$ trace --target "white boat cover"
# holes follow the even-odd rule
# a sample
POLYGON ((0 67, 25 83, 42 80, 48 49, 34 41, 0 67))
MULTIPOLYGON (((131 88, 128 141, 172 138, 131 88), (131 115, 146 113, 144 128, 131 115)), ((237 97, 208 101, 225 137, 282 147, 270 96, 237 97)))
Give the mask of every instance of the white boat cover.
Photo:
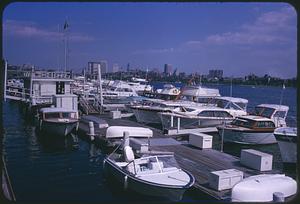
POLYGON ((106 138, 122 138, 124 134, 124 132, 128 132, 129 133, 129 137, 137 137, 148 138, 153 136, 153 134, 152 130, 148 128, 138 127, 120 126, 109 126, 106 132, 106 138))
POLYGON ((252 176, 244 179, 233 187, 231 193, 231 202, 268 202, 273 201, 273 193, 280 192, 284 194, 284 197, 288 197, 294 195, 297 191, 297 184, 295 180, 283 174, 259 174, 261 175, 252 176))
POLYGON ((257 107, 261 107, 270 108, 280 111, 288 111, 289 109, 289 107, 284 105, 272 104, 261 104, 256 106, 257 107))

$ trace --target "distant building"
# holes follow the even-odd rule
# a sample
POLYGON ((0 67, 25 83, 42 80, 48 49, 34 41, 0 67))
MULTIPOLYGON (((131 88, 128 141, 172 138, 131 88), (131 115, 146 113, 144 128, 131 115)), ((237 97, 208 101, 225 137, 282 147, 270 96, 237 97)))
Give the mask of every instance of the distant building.
POLYGON ((170 64, 165 64, 164 67, 164 73, 163 71, 164 75, 169 76, 172 74, 172 65, 170 64))
POLYGON ((108 62, 106 60, 102 60, 101 62, 100 60, 101 70, 101 74, 107 73, 108 71, 108 62))
POLYGON ((113 63, 112 69, 113 74, 114 73, 119 71, 119 65, 115 63, 114 65, 113 63))
POLYGON ((127 66, 127 72, 131 71, 130 70, 130 63, 128 63, 127 66))
POLYGON ((87 75, 90 77, 88 78, 94 79, 98 79, 98 66, 102 67, 101 66, 101 63, 99 62, 88 62, 88 66, 87 75))
POLYGON ((223 78, 223 70, 209 70, 208 78, 211 79, 215 79, 215 78, 219 79, 223 78))

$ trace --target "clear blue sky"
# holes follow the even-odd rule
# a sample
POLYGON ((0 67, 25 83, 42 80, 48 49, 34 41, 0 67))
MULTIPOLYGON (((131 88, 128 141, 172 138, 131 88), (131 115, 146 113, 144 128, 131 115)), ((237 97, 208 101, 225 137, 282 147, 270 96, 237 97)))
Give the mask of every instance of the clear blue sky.
POLYGON ((114 62, 124 67, 129 63, 133 67, 141 67, 158 68, 162 70, 165 63, 171 64, 180 71, 207 74, 209 69, 224 69, 224 76, 243 76, 250 73, 261 75, 267 74, 278 77, 287 78, 295 77, 297 72, 297 54, 296 50, 297 40, 297 14, 293 7, 284 3, 145 3, 43 3, 14 3, 7 6, 3 14, 3 54, 10 64, 16 64, 21 65, 27 63, 46 68, 63 67, 64 61, 64 47, 62 33, 62 26, 67 18, 69 23, 69 67, 75 70, 80 70, 87 65, 88 61, 94 61, 107 60, 110 68, 114 62))

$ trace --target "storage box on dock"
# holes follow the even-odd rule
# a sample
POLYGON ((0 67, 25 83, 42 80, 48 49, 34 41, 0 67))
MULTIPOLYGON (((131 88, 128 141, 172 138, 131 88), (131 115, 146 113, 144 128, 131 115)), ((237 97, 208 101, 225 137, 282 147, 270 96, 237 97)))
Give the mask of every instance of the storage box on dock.
POLYGON ((202 133, 191 133, 189 136, 189 144, 203 149, 206 148, 212 148, 212 141, 213 137, 209 135, 202 133))
POLYGON ((210 187, 214 189, 219 191, 223 190, 230 189, 237 183, 243 179, 243 172, 236 169, 228 169, 226 170, 214 171, 210 173, 209 179, 209 183, 210 187))
POLYGON ((270 154, 269 154, 252 149, 243 149, 241 152, 241 156, 240 160, 241 164, 260 171, 267 171, 272 170, 272 162, 273 156, 270 154))
POLYGON ((110 117, 113 119, 117 119, 121 118, 121 111, 110 111, 110 117))

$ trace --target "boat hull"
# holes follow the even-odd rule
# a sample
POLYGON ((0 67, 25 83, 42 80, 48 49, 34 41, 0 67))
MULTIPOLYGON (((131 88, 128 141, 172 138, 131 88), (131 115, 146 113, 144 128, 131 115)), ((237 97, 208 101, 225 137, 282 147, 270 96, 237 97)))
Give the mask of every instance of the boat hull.
POLYGON ((184 192, 191 186, 185 187, 175 187, 163 185, 155 184, 149 182, 143 181, 130 174, 126 174, 126 172, 116 165, 111 161, 109 159, 105 159, 104 162, 104 170, 107 175, 110 175, 116 180, 123 185, 123 189, 126 190, 131 190, 139 193, 145 195, 155 197, 160 197, 173 201, 179 201, 182 199, 184 192))
POLYGON ((283 163, 287 163, 294 164, 297 162, 297 135, 293 136, 285 135, 281 134, 277 134, 274 132, 275 137, 278 143, 279 148, 281 153, 281 156, 283 163))
MULTIPOLYGON (((242 131, 234 130, 225 128, 224 130, 224 134, 223 141, 226 142, 236 143, 243 144, 254 144, 252 145, 261 144, 272 144, 277 143, 276 139, 273 133, 274 132, 260 132, 242 131)), ((221 127, 218 128, 219 134, 222 138, 223 131, 223 128, 221 127)))
POLYGON ((55 122, 42 121, 40 127, 41 132, 43 132, 43 133, 60 137, 66 136, 70 134, 73 130, 78 128, 78 121, 66 122, 59 123, 55 122))

